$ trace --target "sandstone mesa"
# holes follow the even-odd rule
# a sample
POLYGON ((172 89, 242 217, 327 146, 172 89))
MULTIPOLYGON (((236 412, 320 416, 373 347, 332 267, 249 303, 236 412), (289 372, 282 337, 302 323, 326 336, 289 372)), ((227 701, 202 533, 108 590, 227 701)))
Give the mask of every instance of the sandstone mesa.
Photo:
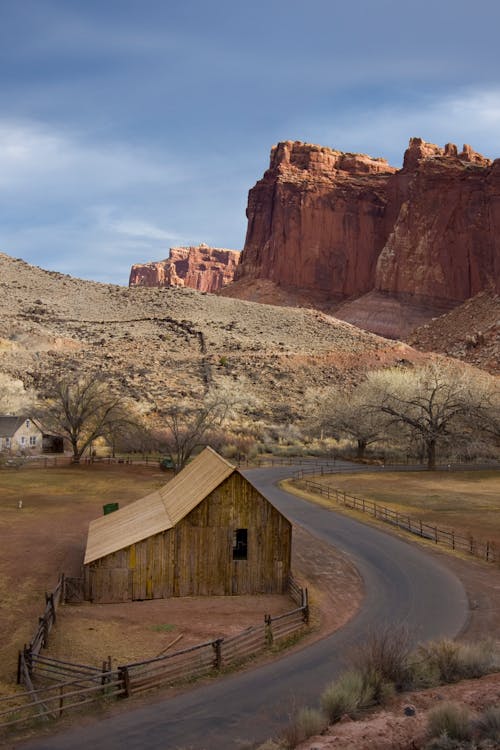
POLYGON ((169 260, 133 266, 129 285, 165 286, 178 285, 256 301, 313 306, 332 312, 339 318, 382 335, 397 338, 406 336, 417 326, 447 312, 484 290, 500 293, 500 158, 492 162, 465 144, 461 151, 451 142, 442 147, 412 137, 400 170, 390 166, 386 160, 295 141, 283 141, 272 148, 269 169, 249 192, 247 212, 248 224, 243 253, 200 246, 196 248, 172 248, 169 260))
POLYGON ((161 261, 133 265, 130 273, 129 286, 146 286, 151 287, 184 286, 204 292, 215 292, 232 281, 240 255, 238 251, 211 247, 203 244, 196 247, 171 247, 169 258, 161 261))
POLYGON ((392 168, 386 161, 298 142, 282 142, 272 149, 269 169, 249 193, 247 238, 236 274, 236 284, 224 293, 238 294, 238 283, 264 278, 283 288, 310 295, 311 303, 324 307, 328 303, 338 317, 383 335, 401 336, 434 315, 444 313, 485 289, 500 290, 500 160, 490 161, 465 144, 461 152, 453 143, 442 148, 412 137, 401 169, 392 168))

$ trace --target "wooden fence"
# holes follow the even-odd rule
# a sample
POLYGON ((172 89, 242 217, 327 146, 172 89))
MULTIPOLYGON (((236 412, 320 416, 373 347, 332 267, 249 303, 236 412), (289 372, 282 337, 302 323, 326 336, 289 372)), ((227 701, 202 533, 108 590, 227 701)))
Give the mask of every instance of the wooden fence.
POLYGON ((56 618, 57 606, 63 599, 69 580, 62 575, 53 593, 46 596, 46 608, 32 641, 19 652, 18 667, 18 683, 26 688, 26 694, 18 694, 0 699, 0 727, 7 727, 35 719, 46 720, 60 717, 66 711, 80 708, 89 703, 120 696, 126 698, 153 688, 189 682, 203 676, 214 675, 235 666, 299 633, 309 624, 309 606, 307 589, 303 589, 290 577, 289 594, 298 607, 279 616, 265 615, 263 625, 251 627, 236 635, 212 640, 152 659, 123 665, 113 670, 110 657, 102 662, 102 668, 68 662, 39 654, 41 649, 47 645, 49 632, 56 618), (55 684, 36 688, 33 681, 35 676, 55 684))
POLYGON ((488 541, 484 542, 473 538, 472 535, 467 536, 458 534, 453 530, 439 528, 420 519, 416 519, 409 515, 392 510, 373 501, 358 497, 316 481, 302 479, 304 471, 300 471, 295 475, 305 489, 319 494, 348 508, 366 513, 379 520, 397 527, 421 537, 446 546, 454 550, 463 551, 471 555, 493 563, 500 563, 500 555, 494 544, 488 541))

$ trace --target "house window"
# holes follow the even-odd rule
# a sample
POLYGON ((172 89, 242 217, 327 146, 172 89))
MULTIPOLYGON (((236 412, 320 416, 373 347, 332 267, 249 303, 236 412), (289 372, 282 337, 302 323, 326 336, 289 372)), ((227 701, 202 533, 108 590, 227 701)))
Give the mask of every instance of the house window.
POLYGON ((248 547, 247 540, 247 529, 235 529, 233 536, 233 560, 247 560, 248 547))
POLYGON ((26 438, 25 436, 21 436, 20 442, 23 447, 26 443, 26 438))
POLYGON ((28 419, 26 419, 25 425, 26 423, 26 428, 28 428, 29 430, 30 426, 30 420, 28 419))
POLYGON ((30 447, 35 447, 36 443, 36 436, 30 436, 29 441, 30 447))
POLYGON ((5 440, 5 446, 6 448, 10 448, 11 446, 11 439, 10 437, 6 437, 5 440))

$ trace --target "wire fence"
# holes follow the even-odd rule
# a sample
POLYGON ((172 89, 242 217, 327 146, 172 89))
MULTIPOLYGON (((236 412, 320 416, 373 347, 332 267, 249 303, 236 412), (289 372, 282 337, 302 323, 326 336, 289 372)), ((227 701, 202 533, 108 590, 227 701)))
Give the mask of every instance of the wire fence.
POLYGON ((317 493, 342 506, 365 513, 383 522, 404 530, 410 533, 448 547, 454 550, 462 551, 491 563, 500 563, 499 551, 493 542, 475 539, 472 535, 464 535, 450 529, 444 529, 428 523, 420 518, 414 518, 408 514, 399 512, 370 500, 358 497, 344 491, 319 482, 303 478, 305 473, 302 469, 295 474, 296 479, 304 489, 317 493))

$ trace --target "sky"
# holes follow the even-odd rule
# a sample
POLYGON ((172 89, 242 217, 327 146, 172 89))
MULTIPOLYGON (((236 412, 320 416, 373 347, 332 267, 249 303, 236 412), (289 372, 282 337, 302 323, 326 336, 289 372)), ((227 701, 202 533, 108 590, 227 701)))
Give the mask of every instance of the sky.
POLYGON ((245 245, 247 193, 268 167, 271 145, 284 140, 298 140, 385 158, 400 167, 409 138, 416 136, 440 145, 468 143, 490 158, 500 157, 500 4, 495 0, 422 0, 416 3, 405 0, 307 0, 252 0, 44 0, 0 0, 0 251, 42 267, 92 280, 127 285, 131 264, 166 259, 171 246, 199 244, 238 249, 245 245))

